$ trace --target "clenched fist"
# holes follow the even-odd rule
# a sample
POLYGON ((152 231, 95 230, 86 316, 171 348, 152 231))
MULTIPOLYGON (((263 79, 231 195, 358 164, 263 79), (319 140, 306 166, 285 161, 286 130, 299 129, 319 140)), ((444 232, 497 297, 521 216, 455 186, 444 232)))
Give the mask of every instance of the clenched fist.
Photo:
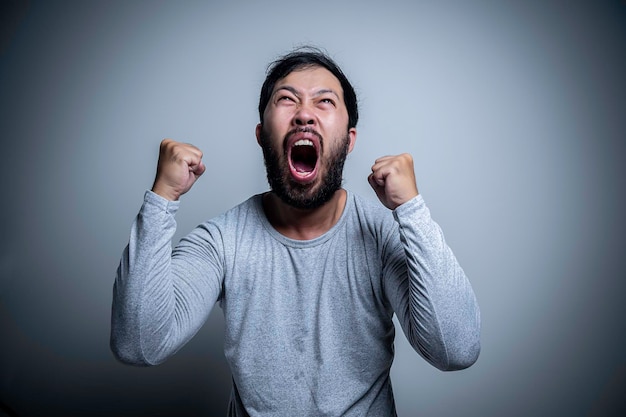
POLYGON ((393 156, 385 156, 377 159, 372 167, 372 173, 368 176, 368 180, 381 202, 388 208, 392 210, 418 195, 418 191, 414 172, 413 159, 410 154, 404 154, 393 156))
POLYGON ((152 191, 169 200, 174 201, 178 200, 180 196, 187 192, 204 172, 206 168, 202 160, 202 152, 196 147, 190 144, 181 143, 168 139, 164 139, 161 143, 156 176, 152 191))

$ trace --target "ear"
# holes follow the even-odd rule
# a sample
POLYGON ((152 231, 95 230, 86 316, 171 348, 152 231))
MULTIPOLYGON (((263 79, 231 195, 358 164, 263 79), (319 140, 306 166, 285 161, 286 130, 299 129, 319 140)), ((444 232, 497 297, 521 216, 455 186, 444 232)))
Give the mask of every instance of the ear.
POLYGON ((350 128, 348 132, 349 138, 349 146, 348 153, 352 152, 353 149, 355 145, 357 136, 357 132, 356 128, 350 128))
POLYGON ((257 123, 255 130, 255 134, 257 139, 257 143, 261 146, 261 135, 262 125, 260 122, 258 125, 257 123))

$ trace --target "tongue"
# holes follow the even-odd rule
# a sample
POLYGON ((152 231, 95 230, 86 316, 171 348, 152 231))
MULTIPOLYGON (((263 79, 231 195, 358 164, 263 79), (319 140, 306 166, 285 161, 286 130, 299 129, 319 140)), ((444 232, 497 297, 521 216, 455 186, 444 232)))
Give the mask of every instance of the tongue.
POLYGON ((296 147, 292 150, 291 157, 293 166, 296 171, 303 173, 312 172, 315 168, 316 161, 317 157, 314 149, 307 147, 296 147))
POLYGON ((314 169, 312 167, 304 161, 295 161, 294 160, 293 165, 297 172, 305 173, 310 172, 314 169))

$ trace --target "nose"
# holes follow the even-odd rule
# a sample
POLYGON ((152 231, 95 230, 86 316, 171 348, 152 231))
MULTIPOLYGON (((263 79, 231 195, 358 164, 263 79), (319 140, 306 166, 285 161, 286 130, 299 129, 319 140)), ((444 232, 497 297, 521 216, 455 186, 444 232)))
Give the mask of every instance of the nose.
POLYGON ((298 109, 294 115, 293 122, 296 126, 300 126, 315 125, 315 115, 311 108, 306 105, 301 105, 298 109))

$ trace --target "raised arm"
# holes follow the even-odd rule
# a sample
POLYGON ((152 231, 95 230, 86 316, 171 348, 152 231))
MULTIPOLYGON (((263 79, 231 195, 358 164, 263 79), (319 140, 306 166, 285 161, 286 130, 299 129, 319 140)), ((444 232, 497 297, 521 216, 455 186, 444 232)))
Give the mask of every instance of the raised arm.
POLYGON ((170 140, 164 140, 161 145, 157 174, 152 191, 146 192, 143 205, 132 226, 129 242, 122 255, 113 290, 111 348, 117 358, 124 362, 137 365, 153 365, 162 362, 183 346, 201 327, 219 295, 221 274, 216 247, 219 243, 212 241, 211 234, 200 228, 185 238, 172 254, 171 241, 177 227, 174 217, 179 205, 178 198, 188 191, 205 169, 201 159, 202 153, 191 145, 177 143, 170 140))
POLYGON ((384 275, 385 290, 407 338, 415 350, 434 366, 442 370, 455 370, 469 367, 477 360, 480 350, 480 311, 472 288, 463 270, 445 241, 441 229, 432 219, 423 199, 418 193, 415 181, 412 157, 407 154, 390 156, 378 159, 372 168, 369 181, 383 204, 392 210, 395 219, 399 226, 399 237, 392 238, 386 254, 384 275))

